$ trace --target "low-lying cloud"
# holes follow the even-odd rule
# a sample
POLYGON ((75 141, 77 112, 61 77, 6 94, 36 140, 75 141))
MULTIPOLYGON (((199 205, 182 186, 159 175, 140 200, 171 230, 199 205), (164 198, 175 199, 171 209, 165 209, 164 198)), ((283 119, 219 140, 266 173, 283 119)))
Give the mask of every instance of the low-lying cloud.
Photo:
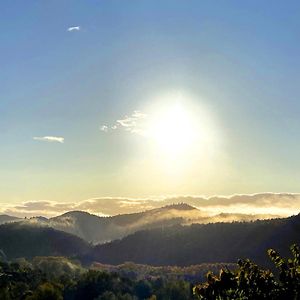
POLYGON ((138 212, 156 208, 176 203, 186 203, 199 209, 209 215, 216 215, 220 213, 268 214, 283 216, 294 215, 300 213, 300 194, 278 193, 262 193, 260 194, 247 195, 217 196, 207 198, 198 196, 187 196, 169 197, 161 199, 139 199, 106 197, 89 199, 79 202, 64 202, 44 201, 33 201, 27 202, 17 205, 10 205, 2 206, 1 212, 7 214, 20 217, 44 216, 49 217, 56 216, 66 212, 75 210, 86 211, 100 216, 104 216, 122 214, 138 212))

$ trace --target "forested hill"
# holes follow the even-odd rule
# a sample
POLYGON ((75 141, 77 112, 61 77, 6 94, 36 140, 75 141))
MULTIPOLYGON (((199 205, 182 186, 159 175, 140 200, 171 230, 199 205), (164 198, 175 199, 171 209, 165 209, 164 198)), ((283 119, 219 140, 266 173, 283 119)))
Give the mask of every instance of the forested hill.
POLYGON ((284 255, 288 255, 288 247, 293 243, 300 243, 300 215, 289 217, 290 218, 251 222, 245 223, 217 223, 204 225, 198 224, 187 226, 177 226, 148 230, 140 231, 116 241, 102 245, 96 246, 89 255, 83 258, 87 261, 97 261, 110 264, 119 264, 128 261, 145 264, 156 265, 174 265, 185 266, 194 264, 215 262, 235 262, 240 258, 249 258, 263 265, 267 265, 269 261, 266 254, 267 248, 274 248, 284 255))
POLYGON ((0 215, 0 224, 3 224, 11 222, 15 222, 23 219, 16 217, 7 215, 3 214, 5 215, 0 215))
POLYGON ((0 255, 11 259, 20 257, 31 258, 37 256, 76 256, 86 263, 98 262, 109 264, 119 264, 129 261, 142 264, 157 265, 172 265, 185 266, 203 263, 235 262, 240 258, 249 258, 260 264, 268 266, 269 260, 266 255, 266 249, 271 248, 277 249, 283 256, 289 256, 288 247, 294 243, 300 244, 300 215, 289 218, 250 222, 199 224, 187 226, 178 225, 161 227, 137 232, 122 239, 94 247, 78 237, 70 234, 47 227, 42 227, 17 223, 4 224, 0 226, 0 255))
POLYGON ((32 258, 36 256, 64 256, 68 257, 76 255, 83 254, 88 251, 89 247, 88 243, 73 235, 46 227, 40 227, 27 225, 23 225, 18 223, 11 223, 11 224, 0 225, 0 253, 3 258, 11 259, 23 257, 26 258, 32 258))
MULTIPOLYGON (((76 235, 86 241, 94 244, 98 244, 122 238, 137 231, 175 225, 189 225, 193 223, 205 224, 209 223, 218 222, 247 221, 262 219, 269 219, 276 216, 266 214, 259 214, 255 215, 235 213, 223 213, 212 216, 203 210, 196 208, 184 203, 177 203, 158 208, 148 210, 136 213, 118 215, 107 217, 101 217, 82 211, 71 211, 58 216, 54 217, 48 219, 44 217, 35 217, 24 219, 20 219, 8 216, 2 216, 3 222, 19 221, 24 224, 30 224, 35 226, 50 227, 76 235)), ((1 215, 0 217, 0 225, 1 223, 1 215)))
POLYGON ((87 241, 95 244, 118 239, 140 230, 185 223, 186 220, 193 218, 200 218, 204 215, 200 210, 185 204, 168 205, 161 208, 153 209, 138 213, 119 215, 108 217, 101 217, 80 211, 72 211, 45 221, 41 224, 39 221, 37 224, 49 226, 59 230, 65 231, 78 236, 87 241))

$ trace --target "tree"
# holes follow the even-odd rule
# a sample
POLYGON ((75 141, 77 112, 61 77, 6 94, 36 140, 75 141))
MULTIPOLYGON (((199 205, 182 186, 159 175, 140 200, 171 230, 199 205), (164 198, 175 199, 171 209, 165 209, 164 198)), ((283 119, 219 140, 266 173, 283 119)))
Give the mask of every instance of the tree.
POLYGON ((284 299, 298 299, 300 295, 300 254, 299 247, 294 245, 290 248, 293 255, 293 259, 287 259, 283 258, 273 249, 268 250, 268 254, 278 270, 279 276, 275 277, 273 273, 269 270, 265 270, 261 269, 255 264, 249 260, 238 260, 238 269, 235 271, 231 271, 227 269, 222 269, 218 277, 210 273, 207 274, 207 281, 194 287, 194 294, 200 299, 216 299, 220 300, 225 299, 235 299, 244 300, 253 299, 257 300, 262 299, 271 299, 275 300, 284 299))
POLYGON ((31 296, 28 296, 24 299, 27 300, 63 300, 62 291, 61 292, 61 287, 57 285, 54 285, 48 282, 45 283, 40 285, 37 289, 31 296))

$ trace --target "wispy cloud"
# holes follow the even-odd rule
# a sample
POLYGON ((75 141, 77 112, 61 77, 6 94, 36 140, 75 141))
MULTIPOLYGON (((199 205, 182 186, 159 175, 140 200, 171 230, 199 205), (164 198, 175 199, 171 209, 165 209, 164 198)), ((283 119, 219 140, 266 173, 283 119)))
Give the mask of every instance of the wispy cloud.
POLYGON ((79 26, 71 26, 73 27, 68 27, 67 30, 69 32, 76 31, 80 31, 81 29, 81 27, 79 26))
POLYGON ((102 125, 101 127, 100 125, 100 130, 106 132, 108 131, 108 126, 104 125, 102 125))
POLYGON ((143 122, 144 120, 147 116, 146 114, 138 110, 134 110, 132 114, 128 116, 128 115, 121 119, 116 120, 113 124, 109 125, 102 125, 100 128, 101 131, 107 132, 111 130, 121 129, 129 132, 139 134, 143 134, 144 130, 143 126, 143 122))
POLYGON ((45 136, 41 137, 33 137, 34 140, 46 142, 51 142, 64 143, 64 137, 50 136, 45 136))

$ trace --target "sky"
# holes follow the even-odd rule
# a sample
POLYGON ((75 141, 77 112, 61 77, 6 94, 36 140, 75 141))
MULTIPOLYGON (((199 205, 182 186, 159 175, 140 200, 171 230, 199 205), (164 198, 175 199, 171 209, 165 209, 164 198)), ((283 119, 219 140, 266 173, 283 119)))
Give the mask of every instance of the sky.
POLYGON ((135 198, 160 197, 168 195, 228 195, 241 193, 248 194, 266 192, 299 192, 300 168, 299 152, 300 104, 300 1, 270 1, 102 0, 67 0, 25 1, 5 0, 0 2, 0 83, 0 202, 14 204, 32 201, 76 202, 99 197, 128 197, 135 198))

